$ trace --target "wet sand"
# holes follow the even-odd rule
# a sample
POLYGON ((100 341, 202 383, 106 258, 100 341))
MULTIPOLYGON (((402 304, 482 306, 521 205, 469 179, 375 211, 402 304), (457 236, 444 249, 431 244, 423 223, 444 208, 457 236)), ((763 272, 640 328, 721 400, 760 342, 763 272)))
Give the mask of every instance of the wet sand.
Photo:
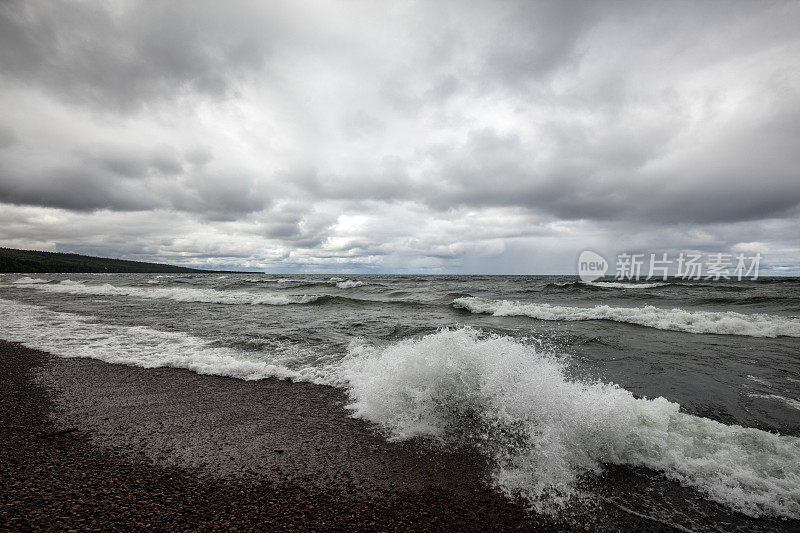
POLYGON ((157 530, 246 529, 515 530, 671 531, 669 527, 607 505, 587 516, 564 523, 532 513, 489 488, 489 467, 481 457, 468 451, 444 451, 419 442, 389 443, 369 424, 347 417, 342 390, 276 380, 250 382, 169 368, 151 369, 113 365, 89 359, 64 359, 0 340, 0 417, 0 529, 105 530, 147 526, 157 530))

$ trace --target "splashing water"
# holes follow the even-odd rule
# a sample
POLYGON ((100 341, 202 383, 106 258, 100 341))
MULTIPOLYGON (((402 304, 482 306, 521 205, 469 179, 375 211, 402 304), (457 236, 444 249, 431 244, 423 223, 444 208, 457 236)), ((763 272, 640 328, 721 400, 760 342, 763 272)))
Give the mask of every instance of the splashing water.
POLYGON ((538 351, 532 346, 504 336, 489 335, 467 328, 443 331, 417 339, 403 341, 381 348, 362 344, 354 345, 340 366, 341 379, 347 383, 354 415, 381 425, 396 441, 423 436, 449 442, 473 442, 497 464, 492 479, 506 494, 524 496, 538 512, 554 512, 581 495, 580 481, 586 474, 601 472, 603 463, 647 467, 703 492, 710 498, 750 516, 800 517, 800 439, 726 424, 680 412, 679 405, 663 398, 637 399, 630 392, 610 383, 569 381, 562 362, 552 354, 538 351))

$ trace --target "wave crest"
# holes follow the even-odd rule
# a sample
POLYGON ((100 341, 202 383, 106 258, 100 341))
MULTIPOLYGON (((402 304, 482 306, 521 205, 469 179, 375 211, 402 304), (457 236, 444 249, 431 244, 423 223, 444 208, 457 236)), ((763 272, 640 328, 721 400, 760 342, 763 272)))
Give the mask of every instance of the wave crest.
POLYGON ((616 282, 610 282, 596 281, 594 282, 582 282, 587 285, 606 288, 641 289, 662 287, 669 285, 669 283, 663 282, 636 283, 616 282))
POLYGON ((588 474, 601 471, 603 463, 647 467, 703 492, 710 498, 751 516, 800 517, 800 439, 724 424, 680 412, 679 405, 663 398, 637 399, 630 392, 612 384, 569 381, 558 358, 505 336, 485 335, 469 328, 441 331, 418 339, 402 341, 383 347, 355 344, 340 365, 340 378, 348 387, 353 415, 380 425, 396 440, 423 437, 476 444, 496 465, 492 480, 508 495, 525 497, 537 511, 555 513, 574 498, 582 496, 580 481, 588 474))
POLYGON ((745 314, 733 312, 693 311, 678 309, 667 309, 650 306, 635 308, 615 307, 600 305, 591 308, 563 306, 540 303, 528 303, 506 300, 493 300, 471 297, 453 299, 452 305, 457 308, 464 308, 473 313, 490 314, 494 316, 526 316, 535 319, 553 321, 607 320, 634 324, 657 329, 697 333, 705 333, 768 337, 786 336, 800 337, 800 318, 761 314, 745 314))
POLYGON ((45 284, 50 282, 49 280, 38 278, 33 278, 26 276, 13 281, 12 283, 17 284, 45 284))
POLYGON ((336 285, 339 288, 345 289, 363 286, 364 282, 363 281, 347 280, 345 281, 337 282, 336 285))
POLYGON ((5 340, 20 342, 29 347, 44 350, 63 357, 86 357, 116 364, 122 364, 147 368, 166 367, 185 368, 200 374, 221 375, 247 380, 255 380, 270 377, 296 379, 309 379, 304 369, 292 370, 290 362, 297 358, 296 349, 290 345, 278 346, 262 361, 249 354, 183 333, 161 331, 143 326, 126 326, 98 323, 87 317, 49 310, 39 307, 0 299, 0 329, 5 340))
POLYGON ((258 305, 283 305, 312 303, 319 299, 320 295, 299 295, 249 292, 243 291, 223 291, 212 289, 181 287, 151 287, 115 286, 110 284, 94 285, 87 285, 79 281, 65 280, 55 284, 45 284, 39 281, 33 282, 22 282, 18 279, 17 283, 21 286, 45 292, 81 295, 108 296, 126 296, 149 299, 167 299, 182 302, 215 303, 229 305, 239 305, 243 304, 258 305))

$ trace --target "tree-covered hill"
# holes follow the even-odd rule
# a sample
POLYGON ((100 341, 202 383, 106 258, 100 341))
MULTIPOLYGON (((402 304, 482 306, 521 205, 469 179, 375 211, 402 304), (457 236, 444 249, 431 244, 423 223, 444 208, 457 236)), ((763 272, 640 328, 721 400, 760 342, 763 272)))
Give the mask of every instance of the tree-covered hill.
POLYGON ((170 273, 205 272, 202 270, 163 264, 96 257, 67 253, 58 253, 4 248, 0 248, 0 272, 9 273, 114 273, 170 273))

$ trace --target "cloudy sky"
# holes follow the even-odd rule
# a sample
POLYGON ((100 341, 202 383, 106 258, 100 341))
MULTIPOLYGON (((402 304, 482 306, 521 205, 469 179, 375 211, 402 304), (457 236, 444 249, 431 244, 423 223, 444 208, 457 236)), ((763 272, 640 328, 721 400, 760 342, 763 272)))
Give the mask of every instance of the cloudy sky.
POLYGON ((151 1, 43 2, 11 0, 0 3, 0 246, 78 253, 208 267, 291 272, 574 273, 577 254, 586 247, 610 256, 620 252, 761 252, 770 273, 800 271, 800 2, 378 2, 169 2, 151 1))

